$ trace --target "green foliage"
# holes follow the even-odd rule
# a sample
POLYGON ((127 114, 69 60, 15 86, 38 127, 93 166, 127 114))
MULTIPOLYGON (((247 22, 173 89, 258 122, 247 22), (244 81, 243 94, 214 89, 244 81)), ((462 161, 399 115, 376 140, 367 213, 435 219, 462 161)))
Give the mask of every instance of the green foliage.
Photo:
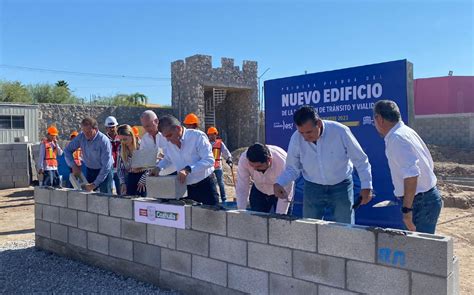
POLYGON ((19 82, 15 81, 16 82, 0 82, 0 102, 11 102, 28 103, 32 103, 32 99, 30 94, 27 88, 19 82))

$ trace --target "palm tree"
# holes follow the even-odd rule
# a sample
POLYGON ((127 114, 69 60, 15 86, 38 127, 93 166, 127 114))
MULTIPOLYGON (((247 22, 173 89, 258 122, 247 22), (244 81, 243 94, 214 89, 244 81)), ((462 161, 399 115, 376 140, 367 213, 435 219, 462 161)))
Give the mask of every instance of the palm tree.
POLYGON ((55 86, 58 87, 64 87, 69 90, 69 86, 67 82, 63 80, 60 80, 56 82, 55 86))
POLYGON ((148 102, 148 97, 145 95, 137 92, 128 96, 127 100, 133 105, 146 105, 148 102))

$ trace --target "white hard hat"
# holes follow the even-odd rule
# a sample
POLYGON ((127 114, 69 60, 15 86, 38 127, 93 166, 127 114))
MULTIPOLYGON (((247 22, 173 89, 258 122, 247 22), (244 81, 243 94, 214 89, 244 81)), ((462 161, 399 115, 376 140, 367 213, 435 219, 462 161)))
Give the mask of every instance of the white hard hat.
POLYGON ((105 125, 107 127, 114 127, 118 125, 118 123, 115 117, 111 116, 110 116, 106 118, 104 126, 105 125))

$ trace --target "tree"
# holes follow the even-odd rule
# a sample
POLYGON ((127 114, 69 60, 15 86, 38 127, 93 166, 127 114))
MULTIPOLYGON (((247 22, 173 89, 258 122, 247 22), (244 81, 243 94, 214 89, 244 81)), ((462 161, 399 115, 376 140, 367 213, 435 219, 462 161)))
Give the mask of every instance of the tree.
POLYGON ((60 80, 56 82, 55 86, 58 87, 63 87, 69 90, 69 86, 67 82, 63 80, 60 80))
POLYGON ((5 102, 14 102, 29 103, 33 103, 32 98, 27 88, 18 81, 12 82, 0 82, 0 101, 5 102))
POLYGON ((37 84, 35 85, 30 85, 29 88, 33 101, 37 103, 48 103, 53 101, 52 86, 48 84, 37 84))
POLYGON ((142 94, 137 92, 138 93, 136 93, 129 95, 128 100, 130 101, 131 105, 145 105, 148 103, 148 99, 146 95, 142 94))

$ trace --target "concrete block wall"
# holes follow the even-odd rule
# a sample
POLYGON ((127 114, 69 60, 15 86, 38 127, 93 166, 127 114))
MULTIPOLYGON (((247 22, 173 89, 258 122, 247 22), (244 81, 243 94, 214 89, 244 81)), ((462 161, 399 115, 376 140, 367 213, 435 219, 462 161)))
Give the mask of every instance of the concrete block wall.
POLYGON ((398 294, 457 294, 458 279, 457 262, 453 256, 453 241, 450 237, 369 228, 361 226, 353 226, 310 219, 286 220, 263 214, 252 214, 240 211, 218 211, 201 207, 192 207, 187 212, 186 230, 134 222, 133 217, 133 199, 123 199, 65 189, 57 190, 36 187, 35 193, 36 247, 130 276, 189 294, 398 294))
POLYGON ((30 176, 29 153, 29 145, 26 143, 15 143, 11 144, 0 144, 0 167, 3 169, 0 169, 0 189, 29 187, 30 183, 30 176))

